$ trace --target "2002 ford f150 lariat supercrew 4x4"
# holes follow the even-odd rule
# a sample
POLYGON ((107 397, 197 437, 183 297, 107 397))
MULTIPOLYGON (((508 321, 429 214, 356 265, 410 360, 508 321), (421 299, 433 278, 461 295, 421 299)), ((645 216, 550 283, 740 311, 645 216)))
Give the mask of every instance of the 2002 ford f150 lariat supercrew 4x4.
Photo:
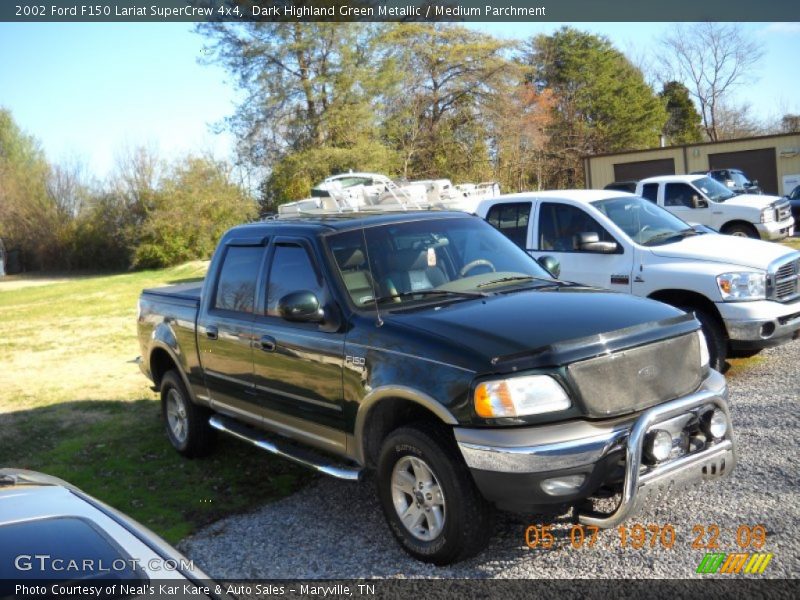
POLYGON ((699 324, 693 317, 662 303, 554 280, 542 266, 482 219, 465 213, 431 212, 300 217, 239 226, 224 234, 202 285, 145 290, 139 301, 138 325, 143 370, 160 390, 167 434, 173 446, 187 457, 205 452, 215 429, 339 478, 358 480, 365 469, 375 469, 379 499, 393 534, 408 553, 422 560, 445 565, 480 551, 489 537, 492 508, 541 513, 574 511, 574 517, 586 526, 615 527, 663 489, 729 475, 736 461, 724 378, 711 368, 699 324), (616 509, 600 513, 591 498, 617 493, 616 509))

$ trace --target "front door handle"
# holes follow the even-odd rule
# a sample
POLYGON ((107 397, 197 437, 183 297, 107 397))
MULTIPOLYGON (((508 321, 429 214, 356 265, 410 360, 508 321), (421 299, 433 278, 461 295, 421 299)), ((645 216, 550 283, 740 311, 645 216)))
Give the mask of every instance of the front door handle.
POLYGON ((217 340, 218 338, 218 328, 215 326, 209 326, 207 327, 206 328, 206 335, 208 339, 213 340, 217 340))
POLYGON ((258 347, 265 352, 274 352, 276 349, 276 340, 272 337, 267 335, 263 335, 260 339, 258 343, 258 347))

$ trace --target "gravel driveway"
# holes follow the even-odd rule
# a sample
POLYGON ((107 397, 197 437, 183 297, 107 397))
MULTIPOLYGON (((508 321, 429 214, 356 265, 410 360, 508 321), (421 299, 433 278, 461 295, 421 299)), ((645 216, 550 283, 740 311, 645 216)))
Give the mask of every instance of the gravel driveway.
POLYGON ((762 353, 766 360, 729 380, 731 409, 739 447, 739 464, 732 478, 684 492, 682 496, 631 519, 627 524, 673 524, 677 538, 674 548, 621 549, 617 530, 602 532, 593 548, 571 549, 568 536, 570 524, 565 518, 553 524, 559 548, 530 550, 525 543, 525 528, 543 521, 500 512, 490 546, 474 559, 446 568, 434 567, 409 558, 395 543, 383 519, 371 479, 359 485, 321 477, 300 492, 248 514, 234 516, 218 522, 179 544, 180 549, 215 578, 221 579, 437 577, 450 578, 692 578, 705 550, 692 549, 693 526, 716 524, 720 527, 719 552, 737 552, 736 530, 741 525, 765 524, 768 534, 764 550, 774 554, 764 577, 793 577, 800 573, 800 489, 797 440, 800 436, 800 418, 797 411, 800 340, 762 353))

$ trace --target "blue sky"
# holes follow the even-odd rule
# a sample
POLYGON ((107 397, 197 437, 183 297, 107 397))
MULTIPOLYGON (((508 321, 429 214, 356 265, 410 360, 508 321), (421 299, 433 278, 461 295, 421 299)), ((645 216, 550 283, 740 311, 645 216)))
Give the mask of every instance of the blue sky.
MULTIPOLYGON (((229 74, 219 67, 199 64, 204 40, 189 23, 77 23, 73 24, 1 23, 0 36, 0 106, 10 109, 18 125, 41 141, 50 161, 83 160, 93 175, 103 178, 112 167, 116 156, 127 147, 150 144, 168 159, 193 151, 210 151, 222 158, 229 158, 234 142, 228 134, 213 134, 210 128, 232 113, 238 96, 229 74)), ((765 54, 755 74, 755 81, 738 92, 738 100, 749 102, 759 118, 775 118, 786 112, 800 112, 800 23, 743 23, 746 33, 764 45, 765 54)), ((672 26, 665 23, 571 23, 575 27, 608 36, 616 46, 637 61, 653 52, 660 35, 672 26)), ((560 24, 522 23, 471 24, 470 26, 499 36, 522 38, 555 30, 560 24)))

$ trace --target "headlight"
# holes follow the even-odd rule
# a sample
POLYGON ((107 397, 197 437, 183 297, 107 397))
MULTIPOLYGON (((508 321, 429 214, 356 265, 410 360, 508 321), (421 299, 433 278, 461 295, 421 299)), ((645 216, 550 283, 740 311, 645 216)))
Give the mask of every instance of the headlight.
POLYGON ((775 220, 775 208, 771 206, 766 208, 762 209, 761 214, 761 222, 764 223, 771 222, 775 220))
POLYGON ((752 272, 737 272, 733 273, 725 273, 716 277, 717 281, 723 300, 728 301, 755 300, 765 299, 766 295, 766 277, 765 273, 752 272))
POLYGON ((700 349, 700 357, 701 367, 705 367, 709 366, 710 360, 708 347, 706 338, 702 331, 703 330, 698 330, 697 333, 699 339, 700 349))
POLYGON ((523 376, 481 383, 476 387, 474 395, 474 404, 476 412, 482 418, 515 417, 559 411, 570 408, 571 402, 563 388, 551 377, 543 375, 523 376))

